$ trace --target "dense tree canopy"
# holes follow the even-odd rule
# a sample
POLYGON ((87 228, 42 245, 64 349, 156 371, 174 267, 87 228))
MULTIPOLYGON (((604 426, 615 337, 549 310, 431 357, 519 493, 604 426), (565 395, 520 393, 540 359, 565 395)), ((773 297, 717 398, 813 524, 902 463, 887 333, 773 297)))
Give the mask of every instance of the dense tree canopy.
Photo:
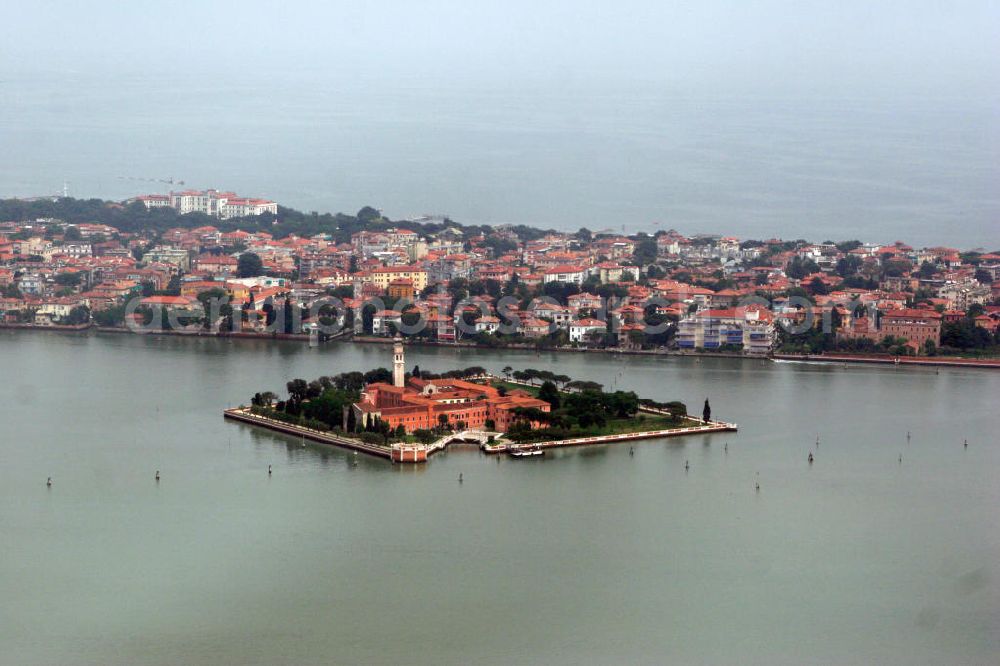
POLYGON ((941 337, 941 347, 949 347, 962 350, 987 349, 997 345, 997 338, 986 329, 976 325, 972 318, 964 318, 958 321, 946 323, 942 326, 941 337))
POLYGON ((257 254, 250 252, 244 252, 239 256, 238 263, 238 273, 241 278, 254 277, 264 274, 263 263, 261 259, 257 254))
POLYGON ((555 384, 551 381, 545 381, 541 386, 538 395, 539 399, 549 403, 553 410, 559 409, 561 402, 559 392, 555 384))
MULTIPOLYGON (((328 235, 338 243, 349 242, 353 233, 365 230, 375 231, 388 229, 399 224, 383 216, 374 207, 366 206, 355 215, 306 212, 278 205, 278 215, 268 214, 223 220, 200 213, 181 214, 169 207, 146 208, 140 201, 125 204, 97 199, 58 198, 29 200, 15 199, 0 199, 0 220, 21 222, 44 218, 59 219, 71 224, 94 223, 109 225, 123 232, 162 231, 173 228, 193 228, 210 225, 225 231, 241 229, 247 231, 265 231, 279 238, 294 234, 300 236, 328 235)), ((446 218, 443 222, 407 222, 405 227, 423 235, 438 233, 449 227, 461 230, 466 237, 478 235, 490 236, 495 231, 490 225, 462 225, 446 218)), ((509 230, 522 240, 533 240, 555 231, 514 224, 509 230)))
POLYGON ((806 258, 794 257, 786 270, 788 277, 795 279, 801 279, 811 274, 820 272, 819 266, 811 259, 806 258))
POLYGON ((656 261, 658 249, 656 241, 651 238, 644 238, 635 246, 634 257, 637 264, 644 265, 652 263, 656 261))

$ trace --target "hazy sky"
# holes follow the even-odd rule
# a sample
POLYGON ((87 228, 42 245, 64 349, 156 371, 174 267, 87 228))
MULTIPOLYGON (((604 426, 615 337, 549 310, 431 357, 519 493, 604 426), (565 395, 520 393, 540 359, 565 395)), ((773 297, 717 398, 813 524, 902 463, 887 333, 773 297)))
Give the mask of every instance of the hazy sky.
POLYGON ((314 70, 418 79, 455 76, 514 82, 535 80, 556 85, 602 76, 745 88, 824 90, 839 93, 882 86, 923 94, 938 89, 959 94, 986 94, 998 83, 1000 1, 947 2, 923 0, 750 1, 698 0, 693 2, 645 1, 428 1, 236 0, 212 2, 190 0, 74 1, 6 2, 0 27, 0 69, 5 77, 48 67, 102 75, 129 70, 150 73, 195 69, 217 76, 246 76, 256 68, 314 70))

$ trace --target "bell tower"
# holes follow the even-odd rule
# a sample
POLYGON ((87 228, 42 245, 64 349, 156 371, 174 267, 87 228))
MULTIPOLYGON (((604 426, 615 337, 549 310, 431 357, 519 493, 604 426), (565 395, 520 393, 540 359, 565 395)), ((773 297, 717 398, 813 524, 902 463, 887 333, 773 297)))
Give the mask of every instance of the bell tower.
POLYGON ((394 339, 393 352, 394 356, 393 363, 393 385, 397 387, 404 387, 405 366, 403 342, 401 337, 397 334, 394 339))

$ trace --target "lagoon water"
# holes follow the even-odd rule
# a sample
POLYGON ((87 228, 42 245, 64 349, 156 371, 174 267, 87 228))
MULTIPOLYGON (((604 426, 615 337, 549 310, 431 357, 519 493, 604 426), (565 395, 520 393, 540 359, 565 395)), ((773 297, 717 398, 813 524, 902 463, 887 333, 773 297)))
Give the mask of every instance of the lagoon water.
POLYGON ((633 458, 625 445, 566 450, 533 462, 486 457, 472 447, 451 449, 422 467, 403 467, 224 421, 220 412, 260 389, 280 389, 286 380, 386 365, 387 348, 336 343, 320 348, 263 342, 2 332, 0 336, 0 535, 0 664, 241 664, 384 663, 388 664, 783 663, 984 664, 1000 657, 1000 450, 997 439, 1000 374, 985 370, 829 366, 715 359, 644 358, 409 348, 407 365, 436 370, 472 365, 546 368, 698 407, 707 395, 717 418, 739 422, 741 432, 636 443, 633 458))
POLYGON ((635 81, 546 80, 486 82, 403 80, 336 75, 324 70, 197 77, 186 71, 109 77, 69 70, 0 78, 0 142, 5 158, 0 164, 0 197, 49 195, 61 192, 66 180, 70 196, 122 199, 146 192, 167 192, 172 185, 144 180, 174 178, 191 187, 214 187, 269 198, 302 210, 355 212, 364 204, 382 208, 394 219, 423 214, 448 214, 462 223, 523 223, 546 228, 652 232, 673 227, 685 233, 721 233, 756 238, 850 239, 995 250, 1000 243, 997 96, 926 91, 904 94, 884 89, 854 93, 745 90, 635 81))

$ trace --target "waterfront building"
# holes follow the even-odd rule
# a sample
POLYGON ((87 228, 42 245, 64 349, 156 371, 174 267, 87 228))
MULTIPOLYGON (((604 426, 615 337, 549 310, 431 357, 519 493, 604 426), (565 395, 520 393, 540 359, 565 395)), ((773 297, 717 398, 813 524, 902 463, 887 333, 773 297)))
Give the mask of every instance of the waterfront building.
POLYGON ((603 334, 606 330, 606 322, 593 318, 584 318, 571 323, 569 327, 569 338, 570 342, 580 343, 589 342, 592 338, 594 333, 599 333, 603 334))
POLYGON ((775 345, 777 333, 771 313, 765 309, 748 309, 744 317, 743 328, 744 333, 743 346, 744 353, 753 356, 763 356, 769 354, 775 345))
MULTIPOLYGON (((887 336, 905 339, 913 349, 919 351, 928 340, 939 346, 942 323, 956 320, 953 312, 946 311, 944 315, 931 309, 897 308, 881 312, 876 326, 870 317, 858 313, 853 317, 845 317, 844 323, 837 334, 839 339, 852 339, 865 338, 878 343, 887 336)), ((960 313, 963 318, 965 313, 960 313)))
POLYGON ((372 319, 372 333, 375 335, 387 336, 397 330, 401 322, 402 313, 395 310, 381 310, 374 313, 372 319))
POLYGON ((480 316, 474 323, 476 333, 485 333, 492 334, 496 333, 499 328, 500 324, 499 318, 492 316, 480 316))
POLYGON ((54 298, 43 300, 38 306, 35 314, 37 323, 40 316, 47 319, 43 323, 50 324, 62 319, 68 317, 74 308, 85 305, 85 301, 78 297, 65 297, 61 298, 54 298))
POLYGON ((402 425, 407 434, 419 429, 431 429, 445 422, 455 427, 458 422, 471 429, 485 429, 488 420, 499 431, 506 431, 517 418, 514 411, 518 408, 534 408, 547 413, 551 408, 548 402, 532 397, 527 391, 515 390, 502 395, 496 387, 457 379, 426 379, 412 377, 404 382, 403 368, 406 364, 402 340, 396 339, 393 352, 393 383, 375 383, 366 385, 360 401, 353 405, 357 422, 363 426, 377 419, 388 424, 393 430, 402 425))
POLYGON ((679 321, 676 338, 678 347, 683 350, 704 349, 708 350, 731 349, 739 349, 749 355, 766 355, 773 347, 776 334, 771 313, 763 308, 751 308, 712 309, 701 310, 679 321))
POLYGON ((428 328, 432 333, 434 339, 441 342, 456 342, 456 328, 454 319, 452 316, 444 314, 435 314, 431 313, 426 318, 426 324, 428 328))
POLYGON ((879 333, 883 337, 888 335, 899 338, 903 338, 921 347, 929 340, 940 346, 940 337, 942 321, 942 315, 934 310, 907 308, 909 309, 888 310, 881 315, 879 333))

